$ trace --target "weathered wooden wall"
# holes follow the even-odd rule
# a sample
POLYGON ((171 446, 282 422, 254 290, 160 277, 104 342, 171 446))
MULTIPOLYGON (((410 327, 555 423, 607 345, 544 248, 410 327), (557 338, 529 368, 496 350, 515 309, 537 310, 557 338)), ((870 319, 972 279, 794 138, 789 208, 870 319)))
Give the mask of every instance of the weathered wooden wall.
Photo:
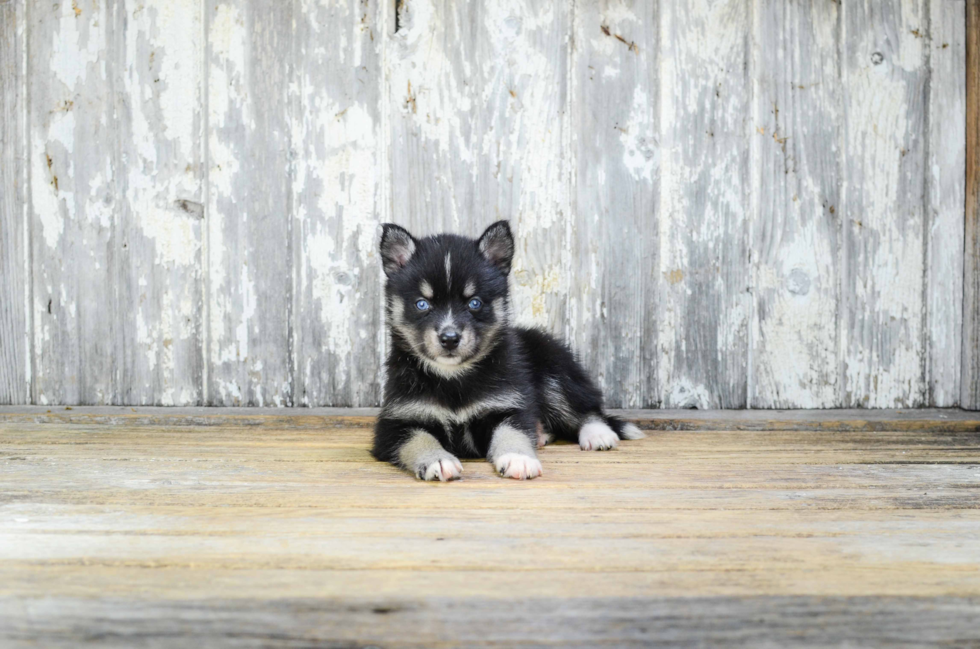
POLYGON ((967 0, 966 86, 967 90, 966 200, 965 254, 964 265, 963 336, 962 390, 961 401, 962 407, 980 410, 980 0, 967 0))
POLYGON ((512 281, 518 317, 569 337, 616 406, 719 408, 976 406, 980 370, 970 345, 977 300, 964 302, 966 39, 966 0, 860 0, 849 2, 758 0, 483 0, 372 0, 0 0, 0 180, 0 403, 76 404, 374 405, 382 393, 379 366, 385 347, 375 240, 379 221, 396 221, 421 234, 452 230, 475 235, 492 220, 510 218, 521 240, 512 281))

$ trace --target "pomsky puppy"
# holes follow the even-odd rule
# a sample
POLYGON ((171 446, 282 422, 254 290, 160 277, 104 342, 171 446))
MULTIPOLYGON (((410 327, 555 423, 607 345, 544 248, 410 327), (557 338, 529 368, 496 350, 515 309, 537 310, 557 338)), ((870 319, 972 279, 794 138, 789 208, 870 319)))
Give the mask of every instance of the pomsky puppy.
POLYGON ((417 239, 398 225, 384 224, 380 250, 386 279, 386 310, 392 345, 387 361, 387 381, 383 406, 375 430, 373 456, 401 467, 424 480, 452 480, 460 477, 463 468, 458 458, 486 457, 501 476, 528 480, 543 474, 535 449, 556 438, 577 442, 584 451, 614 449, 619 439, 637 439, 645 436, 637 427, 605 413, 601 394, 567 346, 542 330, 511 326, 508 278, 516 246, 507 221, 491 224, 477 241, 448 233, 417 239))

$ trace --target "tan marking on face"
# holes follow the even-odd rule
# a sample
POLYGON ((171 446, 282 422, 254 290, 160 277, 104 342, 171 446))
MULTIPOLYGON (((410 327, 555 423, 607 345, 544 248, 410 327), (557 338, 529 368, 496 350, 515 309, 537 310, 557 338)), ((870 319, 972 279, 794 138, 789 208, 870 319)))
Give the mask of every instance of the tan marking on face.
POLYGON ((451 253, 447 253, 445 260, 445 267, 447 283, 447 288, 451 287, 451 253))
POLYGON ((434 292, 430 284, 426 280, 422 280, 419 287, 421 295, 426 298, 431 300, 434 296, 434 292))
POLYGON ((475 285, 472 280, 471 280, 466 283, 463 294, 465 299, 469 299, 476 293, 476 289, 475 285))
POLYGON ((510 321, 509 303, 508 305, 503 298, 497 298, 491 302, 495 314, 499 322, 505 323, 510 321))

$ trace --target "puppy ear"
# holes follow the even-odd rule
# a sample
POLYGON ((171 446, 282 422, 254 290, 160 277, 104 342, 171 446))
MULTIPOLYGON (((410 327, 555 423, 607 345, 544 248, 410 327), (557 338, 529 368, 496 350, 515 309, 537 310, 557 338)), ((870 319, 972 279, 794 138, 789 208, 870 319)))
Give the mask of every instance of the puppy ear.
POLYGON ((481 236, 478 242, 478 248, 481 254, 505 274, 509 273, 515 249, 513 237, 508 222, 503 220, 490 225, 481 236))
POLYGON ((390 277, 406 265, 416 250, 416 241, 406 229, 394 224, 387 223, 382 225, 383 229, 380 245, 380 250, 385 274, 390 277))

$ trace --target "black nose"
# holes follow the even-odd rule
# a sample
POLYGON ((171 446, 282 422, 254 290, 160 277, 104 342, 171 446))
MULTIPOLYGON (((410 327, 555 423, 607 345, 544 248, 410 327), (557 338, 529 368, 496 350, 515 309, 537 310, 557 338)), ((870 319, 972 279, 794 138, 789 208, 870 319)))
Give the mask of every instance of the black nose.
POLYGON ((439 337, 442 347, 448 350, 453 350, 458 347, 460 340, 460 335, 455 331, 448 331, 441 334, 439 337))

